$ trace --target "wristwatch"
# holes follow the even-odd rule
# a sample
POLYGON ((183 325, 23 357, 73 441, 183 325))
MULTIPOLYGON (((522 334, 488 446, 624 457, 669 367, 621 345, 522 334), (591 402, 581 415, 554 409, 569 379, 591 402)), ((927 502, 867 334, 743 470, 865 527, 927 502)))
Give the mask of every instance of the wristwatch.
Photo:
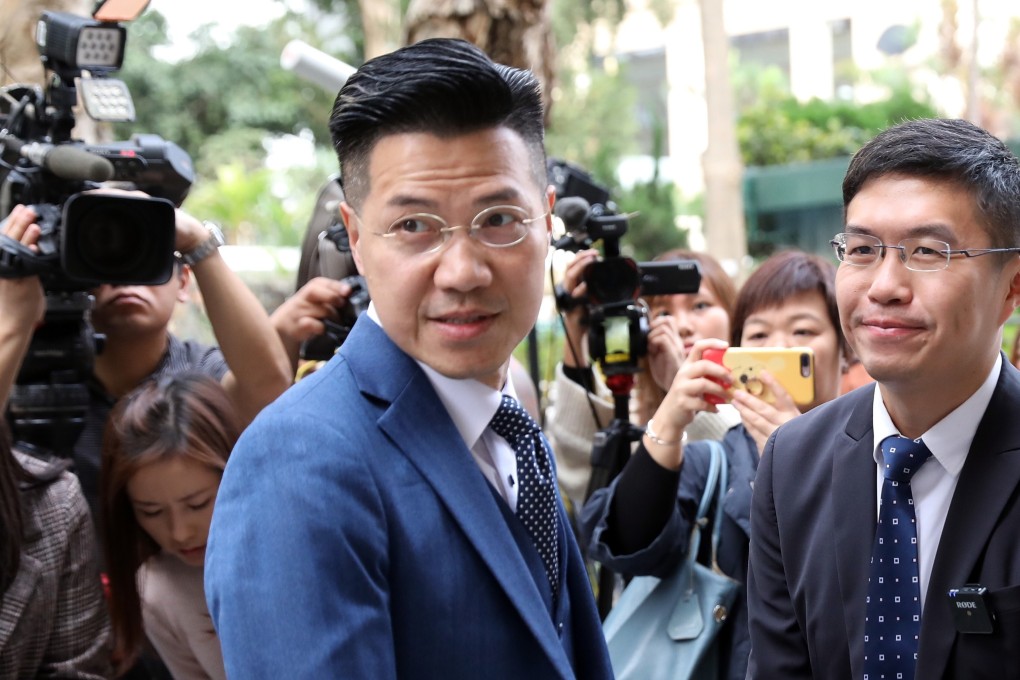
POLYGON ((190 251, 181 254, 182 263, 193 266, 207 257, 225 243, 225 239, 219 226, 212 222, 207 221, 203 223, 209 233, 209 237, 190 251))

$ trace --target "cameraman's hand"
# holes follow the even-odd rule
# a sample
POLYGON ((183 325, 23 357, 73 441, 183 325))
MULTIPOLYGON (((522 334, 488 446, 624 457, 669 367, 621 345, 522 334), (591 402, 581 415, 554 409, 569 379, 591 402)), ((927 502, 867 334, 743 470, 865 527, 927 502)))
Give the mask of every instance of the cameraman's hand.
MULTIPOLYGON (((0 327, 5 332, 31 337, 31 333, 42 320, 45 312, 45 297, 38 275, 11 279, 0 278, 0 327)), ((3 223, 3 228, 1 233, 34 251, 38 250, 37 244, 41 230, 36 221, 38 216, 32 209, 20 204, 15 206, 3 223)))
POLYGON ((42 230, 36 222, 38 216, 32 208, 19 204, 14 206, 7 218, 3 219, 1 233, 29 248, 34 251, 38 250, 37 243, 42 230))
POLYGON ((563 313, 566 334, 563 357, 563 366, 583 368, 588 366, 588 349, 587 345, 588 329, 586 321, 587 315, 587 286, 584 282, 583 275, 585 268, 599 258, 598 250, 590 249, 579 252, 573 260, 567 265, 561 285, 568 295, 580 301, 575 307, 563 313))
POLYGON ((648 357, 650 373, 654 381, 661 389, 666 390, 670 388, 684 358, 684 347, 675 318, 667 314, 651 318, 649 326, 648 340, 648 357))
POLYGON ((743 390, 734 390, 731 403, 739 412, 743 423, 757 445, 759 452, 763 451, 766 442, 778 426, 801 414, 790 395, 778 381, 764 370, 758 374, 760 379, 775 397, 772 404, 750 394, 743 390))
MULTIPOLYGON (((46 304, 44 291, 37 275, 18 278, 0 278, 0 411, 5 408, 7 398, 14 383, 24 357, 29 347, 34 330, 44 318, 46 304)), ((37 243, 40 233, 35 212, 25 206, 16 205, 3 223, 2 234, 33 250, 37 250, 37 243)))
POLYGON ((209 237, 209 230, 203 223, 193 216, 178 208, 175 212, 175 250, 179 253, 187 253, 195 249, 209 237))
POLYGON ((716 412, 716 407, 705 400, 706 394, 711 394, 725 401, 728 397, 727 387, 731 381, 730 370, 718 363, 702 358, 704 350, 710 348, 726 349, 729 345, 725 341, 716 339, 704 339, 696 342, 680 367, 666 395, 651 419, 655 433, 659 439, 677 444, 669 445, 656 444, 646 435, 643 439, 644 446, 654 460, 667 469, 678 470, 682 461, 682 449, 680 442, 686 428, 699 411, 716 412))
POLYGON ((346 305, 352 291, 350 285, 344 282, 321 276, 311 279, 278 307, 270 316, 270 321, 280 337, 296 370, 301 343, 314 336, 323 334, 326 330, 323 319, 337 321, 340 317, 339 309, 346 305))

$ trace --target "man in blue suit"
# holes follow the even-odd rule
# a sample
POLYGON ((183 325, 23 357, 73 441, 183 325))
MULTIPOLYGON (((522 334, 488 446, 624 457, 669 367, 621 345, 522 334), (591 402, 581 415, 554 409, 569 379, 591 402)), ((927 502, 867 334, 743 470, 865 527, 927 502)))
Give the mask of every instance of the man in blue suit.
POLYGON ((266 409, 240 439, 225 472, 216 503, 205 568, 207 596, 230 678, 507 678, 609 678, 612 674, 586 572, 555 490, 551 457, 536 427, 519 425, 528 436, 498 435, 489 422, 516 396, 507 371, 511 353, 535 322, 543 296, 543 270, 550 239, 553 192, 547 183, 539 86, 531 73, 492 63, 480 50, 460 40, 428 40, 370 61, 353 74, 337 97, 330 123, 347 201, 340 206, 358 268, 365 277, 372 301, 335 358, 266 409), (534 443, 531 459, 514 447, 523 440, 534 443), (539 489, 544 502, 530 502, 539 489))
POLYGON ((1020 655, 1020 374, 1001 354, 1002 328, 1020 301, 1020 162, 1003 143, 976 126, 960 120, 915 120, 892 127, 864 146, 853 158, 843 184, 846 228, 832 241, 840 262, 835 287, 843 331, 875 382, 780 426, 767 443, 754 483, 748 585, 751 654, 748 678, 850 680, 890 678, 965 679, 1017 677, 1020 655))

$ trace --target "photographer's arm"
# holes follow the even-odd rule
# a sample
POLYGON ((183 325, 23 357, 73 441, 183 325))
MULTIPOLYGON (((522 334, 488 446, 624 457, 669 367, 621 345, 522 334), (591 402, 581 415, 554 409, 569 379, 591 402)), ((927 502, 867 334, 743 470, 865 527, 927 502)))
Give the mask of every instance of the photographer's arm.
POLYGON ((726 342, 714 339, 705 339, 697 342, 680 368, 667 394, 649 422, 649 429, 643 436, 638 454, 632 456, 611 489, 612 496, 600 500, 601 506, 585 508, 584 521, 590 524, 597 519, 602 522, 602 534, 598 539, 615 555, 630 555, 646 549, 657 539, 672 514, 678 481, 690 475, 676 476, 684 462, 683 434, 698 412, 717 410, 704 399, 707 393, 722 398, 726 397, 726 388, 717 381, 729 381, 729 370, 719 364, 702 358, 705 349, 711 347, 726 348, 726 342))
POLYGON ((346 283, 329 278, 320 276, 309 280, 270 315, 270 320, 284 346, 292 367, 292 375, 297 370, 301 345, 306 339, 325 333, 324 319, 339 320, 340 316, 338 309, 347 304, 347 299, 351 292, 351 287, 346 283))
POLYGON ((580 300, 580 304, 564 311, 562 316, 566 335, 563 348, 563 358, 555 372, 550 404, 545 421, 546 433, 556 457, 558 482, 578 511, 585 499, 592 472, 591 459, 594 436, 599 429, 609 424, 613 416, 613 402, 603 397, 606 391, 596 380, 588 360, 586 312, 586 288, 582 278, 584 267, 597 259, 598 251, 588 250, 579 253, 567 267, 561 284, 567 296, 580 300))
MULTIPOLYGON (((34 329, 43 318, 45 311, 45 296, 38 276, 8 279, 0 278, 0 411, 5 410, 7 399, 15 382, 22 362, 29 347, 34 329)), ((36 216, 33 211, 18 204, 3 223, 3 234, 29 247, 34 246, 39 234, 39 227, 35 224, 36 216)))
MULTIPOLYGON (((588 362, 588 346, 587 342, 588 332, 586 319, 587 315, 587 306, 582 302, 571 308, 562 312, 565 334, 563 353, 563 367, 570 378, 585 372, 590 372, 590 366, 588 362)), ((587 297, 587 287, 583 279, 583 272, 587 266, 598 259, 598 252, 594 250, 586 250, 578 253, 574 260, 568 265, 564 273, 562 287, 571 298, 584 301, 587 297)), ((590 382, 584 386, 591 392, 590 382)))
MULTIPOLYGON (((193 265, 192 270, 201 292, 210 324, 229 369, 221 381, 237 407, 243 422, 249 422, 267 405, 283 392, 292 382, 293 373, 285 349, 264 308, 254 294, 222 258, 217 250, 193 265)), ((208 229, 194 217, 178 209, 176 245, 179 252, 190 252, 209 237, 208 229)))

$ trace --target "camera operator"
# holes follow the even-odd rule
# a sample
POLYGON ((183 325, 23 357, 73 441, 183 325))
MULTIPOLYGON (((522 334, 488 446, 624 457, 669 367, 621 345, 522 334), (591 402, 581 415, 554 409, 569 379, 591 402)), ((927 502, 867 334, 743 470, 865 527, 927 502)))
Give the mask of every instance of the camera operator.
MULTIPOLYGON (((47 463, 12 449, 5 423, 0 422, 0 621, 0 678, 70 677, 96 680, 109 677, 109 624, 98 571, 94 535, 79 484, 61 463, 47 463)), ((43 318, 46 302, 38 276, 12 279, 0 279, 0 405, 5 405, 34 329, 43 318)), ((26 246, 38 238, 38 228, 25 221, 16 221, 16 226, 5 233, 26 246)), ((26 212, 26 208, 16 208, 14 212, 26 212)))
MULTIPOLYGON (((221 381, 245 424, 290 385, 290 366, 283 347, 260 302, 220 256, 217 246, 223 239, 191 215, 177 209, 175 248, 190 265, 176 262, 173 276, 164 284, 148 286, 114 286, 105 284, 94 289, 95 303, 91 318, 95 331, 106 335, 105 345, 97 355, 89 385, 89 403, 85 427, 74 449, 74 466, 94 514, 95 509, 103 428, 114 402, 150 377, 192 370, 211 375, 221 381), (192 271, 201 290, 208 318, 220 347, 211 347, 189 340, 181 340, 168 331, 175 304, 187 301, 187 288, 192 271)), ((16 206, 7 218, 6 233, 38 233, 33 210, 16 206)), ((119 190, 101 189, 112 194, 119 190)))
MULTIPOLYGON (((651 317, 647 339, 648 353, 636 378, 636 399, 632 404, 632 417, 642 427, 654 412, 677 372, 688 348, 700 338, 729 338, 731 310, 736 296, 735 285, 719 264, 707 254, 681 250, 670 250, 657 257, 656 262, 680 259, 698 261, 703 275, 698 293, 648 297, 651 317)), ((558 481, 578 513, 584 502, 592 472, 591 457, 596 432, 607 425, 613 417, 613 402, 603 381, 597 377, 588 361, 586 306, 579 303, 563 313, 566 334, 562 362, 556 369, 551 405, 547 417, 547 432, 557 459, 558 481)), ((740 421, 733 411, 724 410, 717 414, 701 413, 687 430, 689 439, 722 439, 728 429, 740 421)), ((584 269, 597 260, 598 250, 584 250, 567 266, 562 284, 563 290, 576 300, 583 300, 589 295, 583 277, 584 269)))

